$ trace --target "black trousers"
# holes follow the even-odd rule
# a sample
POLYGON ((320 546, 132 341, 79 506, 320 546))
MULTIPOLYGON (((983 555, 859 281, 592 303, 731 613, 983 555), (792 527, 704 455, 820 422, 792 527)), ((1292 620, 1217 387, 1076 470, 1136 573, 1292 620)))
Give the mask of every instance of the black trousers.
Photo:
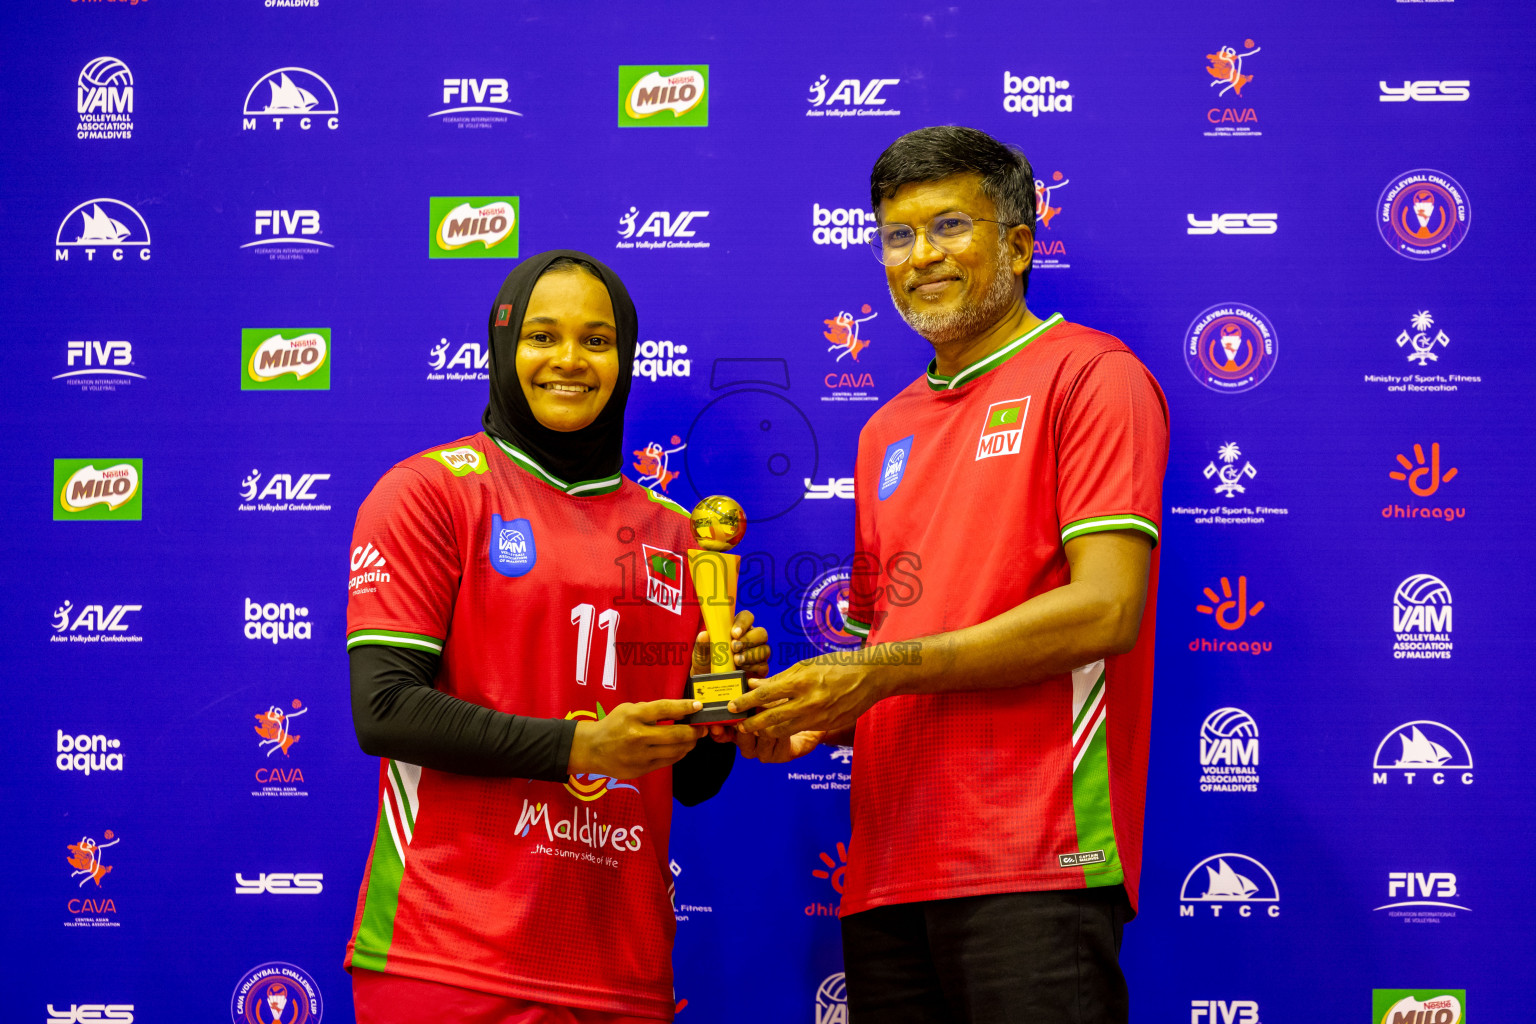
POLYGON ((1123 925, 1133 914, 1123 886, 1075 890, 1014 893, 890 905, 845 917, 841 920, 850 1024, 1106 1024, 1128 1021, 1128 994, 1118 961, 1123 925))

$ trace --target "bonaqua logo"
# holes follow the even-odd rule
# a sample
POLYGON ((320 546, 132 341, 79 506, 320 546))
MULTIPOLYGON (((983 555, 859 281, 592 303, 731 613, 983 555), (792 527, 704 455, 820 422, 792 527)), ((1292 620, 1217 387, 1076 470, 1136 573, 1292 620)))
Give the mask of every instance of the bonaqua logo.
POLYGON ((1018 76, 1005 69, 1003 73, 1003 109, 1008 112, 1027 113, 1036 118, 1042 113, 1071 113, 1073 108, 1073 98, 1068 80, 1046 75, 1030 75, 1018 76))
POLYGON ((129 252, 136 252, 140 262, 151 259, 151 237, 146 221, 134 207, 120 200, 102 197, 85 201, 65 215, 56 233, 54 254, 56 262, 69 262, 72 249, 83 251, 88 262, 93 262, 98 250, 105 250, 113 262, 123 262, 129 252))
POLYGON ((101 734, 84 734, 70 735, 61 730, 56 730, 56 752, 55 765, 58 771, 76 771, 88 776, 93 772, 102 771, 120 772, 124 770, 124 755, 121 751, 121 740, 101 734))
POLYGON ((873 212, 859 207, 841 208, 832 207, 824 208, 813 202, 813 244, 827 246, 837 246, 845 250, 866 245, 874 238, 878 230, 878 219, 873 212))
POLYGON ((242 130, 258 130, 264 126, 276 131, 282 130, 285 120, 303 132, 322 125, 329 131, 339 128, 339 104, 334 90, 326 80, 315 72, 299 67, 284 67, 275 69, 258 79, 248 92, 243 108, 242 130))
POLYGON ((683 378, 691 376, 691 360, 687 358, 688 345, 667 340, 652 340, 648 339, 637 344, 633 365, 633 377, 654 382, 663 377, 683 378))
POLYGON ((134 84, 131 71, 125 63, 117 58, 105 56, 89 61, 79 73, 77 81, 77 139, 131 139, 133 130, 134 84))
POLYGON ((885 88, 900 85, 900 78, 879 78, 862 81, 858 79, 842 79, 833 87, 827 75, 823 74, 809 86, 807 100, 810 106, 805 115, 811 117, 897 116, 902 112, 886 106, 888 100, 880 94, 885 88))
POLYGON ((272 602, 260 603, 246 597, 244 601, 244 634, 248 640, 268 640, 275 645, 281 641, 294 639, 307 640, 312 638, 312 624, 308 618, 310 610, 306 607, 297 607, 289 602, 276 603, 272 602))

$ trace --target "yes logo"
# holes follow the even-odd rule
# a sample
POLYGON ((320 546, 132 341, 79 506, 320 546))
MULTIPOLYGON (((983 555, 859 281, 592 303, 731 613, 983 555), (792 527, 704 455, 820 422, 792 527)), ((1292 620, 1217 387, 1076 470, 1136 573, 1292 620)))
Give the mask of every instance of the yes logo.
POLYGON ((993 403, 989 406, 976 450, 975 461, 998 456, 1018 454, 1022 449, 1022 436, 1032 396, 1025 397, 993 403))
POLYGON ((1440 446, 1437 441, 1431 445, 1430 457, 1427 462, 1422 444, 1413 445, 1414 461, 1410 462, 1403 453, 1395 456, 1402 469, 1389 472, 1389 478, 1407 483, 1412 493, 1420 497, 1427 497, 1435 494, 1441 485, 1455 479, 1459 470, 1453 467, 1442 471, 1440 446))
POLYGON ((1464 102, 1470 99, 1470 80, 1421 80, 1417 81, 1404 81, 1401 87, 1394 87, 1383 81, 1379 81, 1379 102, 1464 102))
POLYGON ((646 574, 646 597, 648 601, 679 616, 682 596, 681 558, 678 554, 669 550, 642 544, 646 574))
POLYGON ((54 521, 77 520, 128 520, 137 521, 142 519, 142 459, 54 459, 54 488, 57 498, 53 513, 54 521))
POLYGON ((529 521, 524 518, 505 520, 498 514, 493 514, 489 542, 488 558, 494 570, 504 576, 515 578, 525 575, 534 568, 537 558, 534 536, 529 521))
POLYGON ((690 66, 619 66, 619 127, 708 126, 708 65, 690 66))
POLYGON ((248 879, 238 872, 234 875, 236 884, 235 894, 317 895, 323 892, 323 874, 318 872, 312 873, 291 873, 287 872, 259 873, 255 879, 248 879))
POLYGON ((1239 576, 1237 591, 1235 595, 1227 576, 1220 579, 1221 595, 1208 587, 1202 591, 1210 604, 1197 604, 1196 611, 1213 615, 1218 627, 1231 632, 1243 626, 1249 617, 1258 615, 1266 605, 1262 600, 1248 605, 1246 576, 1239 576))
POLYGON ((1207 221, 1190 212, 1187 216, 1188 225, 1187 234, 1192 235, 1267 235, 1276 233, 1278 213, 1212 213, 1207 221))
POLYGON ((330 330, 326 328, 297 329, 247 328, 241 331, 242 366, 241 390, 329 390, 331 362, 330 330))
POLYGON ((429 205, 429 258, 515 258, 519 255, 520 217, 519 196, 474 196, 470 197, 431 197, 429 205))

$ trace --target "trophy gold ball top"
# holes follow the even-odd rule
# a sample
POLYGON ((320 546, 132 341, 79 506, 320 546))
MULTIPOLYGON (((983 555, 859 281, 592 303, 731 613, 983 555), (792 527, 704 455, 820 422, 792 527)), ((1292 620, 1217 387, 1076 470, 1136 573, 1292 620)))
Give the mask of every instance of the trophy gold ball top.
POLYGON ((746 524, 745 512, 736 501, 723 495, 713 495, 703 499, 696 505, 691 514, 692 527, 697 541, 704 550, 724 552, 735 546, 742 538, 746 524))

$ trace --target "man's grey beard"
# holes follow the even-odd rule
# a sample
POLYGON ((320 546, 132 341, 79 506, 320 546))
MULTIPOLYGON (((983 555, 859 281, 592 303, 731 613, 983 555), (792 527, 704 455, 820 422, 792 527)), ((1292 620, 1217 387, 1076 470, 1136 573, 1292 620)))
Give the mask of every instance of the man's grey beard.
POLYGON ((1002 317, 1013 302, 1014 275, 1009 272, 1009 253, 1006 240, 1002 240, 997 253, 998 270, 988 290, 975 305, 945 312, 920 310, 916 308, 888 282, 893 303, 908 325, 935 346, 966 340, 979 334, 1002 317))

